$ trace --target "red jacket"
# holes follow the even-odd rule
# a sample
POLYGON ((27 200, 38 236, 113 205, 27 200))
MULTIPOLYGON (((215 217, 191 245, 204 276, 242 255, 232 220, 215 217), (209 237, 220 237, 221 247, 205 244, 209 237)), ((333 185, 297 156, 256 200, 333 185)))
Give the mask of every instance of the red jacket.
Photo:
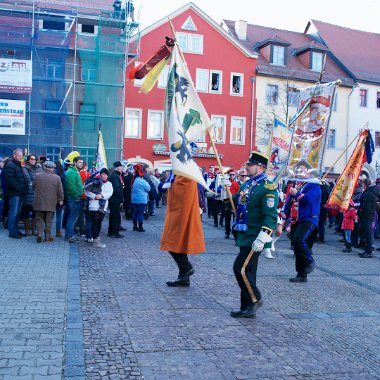
POLYGON ((341 227, 344 230, 354 230, 354 226, 356 215, 356 209, 354 208, 350 209, 349 209, 343 213, 343 221, 341 227))

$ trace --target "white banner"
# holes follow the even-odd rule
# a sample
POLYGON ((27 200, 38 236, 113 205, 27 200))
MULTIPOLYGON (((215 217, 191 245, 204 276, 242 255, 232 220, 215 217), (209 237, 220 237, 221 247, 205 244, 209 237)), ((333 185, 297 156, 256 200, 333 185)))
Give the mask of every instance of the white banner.
POLYGON ((32 93, 32 61, 30 60, 8 59, 0 58, 0 92, 13 93, 32 93))
POLYGON ((25 135, 25 111, 26 103, 25 101, 11 100, 0 99, 0 134, 15 135, 25 135))

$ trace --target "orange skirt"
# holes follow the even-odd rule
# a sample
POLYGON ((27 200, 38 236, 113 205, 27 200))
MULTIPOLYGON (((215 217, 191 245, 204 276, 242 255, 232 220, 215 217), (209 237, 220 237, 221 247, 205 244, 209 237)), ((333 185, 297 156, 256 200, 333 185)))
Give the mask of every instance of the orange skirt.
POLYGON ((200 213, 198 195, 197 182, 184 177, 176 175, 173 185, 168 191, 167 200, 167 207, 164 228, 161 240, 160 249, 177 253, 190 254, 205 252, 204 238, 200 213))

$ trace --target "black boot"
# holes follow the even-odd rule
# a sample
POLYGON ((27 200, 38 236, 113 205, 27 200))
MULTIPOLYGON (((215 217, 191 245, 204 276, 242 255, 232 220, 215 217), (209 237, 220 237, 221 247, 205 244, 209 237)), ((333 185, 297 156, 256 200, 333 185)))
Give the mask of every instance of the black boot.
POLYGON ((352 252, 352 247, 351 243, 346 243, 346 248, 341 251, 347 253, 352 252))
POLYGON ((302 283, 307 282, 307 275, 305 274, 303 275, 297 274, 297 276, 289 279, 290 282, 295 283, 302 283))
POLYGON ((133 222, 133 231, 138 231, 137 222, 133 222))
POLYGON ((139 223, 139 226, 138 231, 141 232, 145 232, 145 230, 143 228, 143 223, 139 223))

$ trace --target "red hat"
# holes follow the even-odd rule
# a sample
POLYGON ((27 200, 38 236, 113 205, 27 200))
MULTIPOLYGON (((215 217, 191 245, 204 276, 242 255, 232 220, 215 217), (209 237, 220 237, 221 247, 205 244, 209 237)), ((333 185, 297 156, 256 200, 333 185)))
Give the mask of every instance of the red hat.
POLYGON ((229 174, 234 173, 232 174, 237 174, 236 170, 232 168, 230 169, 225 173, 229 174))
POLYGON ((133 165, 135 166, 133 167, 136 172, 139 175, 137 176, 143 177, 144 175, 144 169, 143 169, 141 164, 135 164, 137 165, 133 165))
POLYGON ((219 167, 215 166, 214 168, 214 172, 216 172, 220 171, 219 167))

